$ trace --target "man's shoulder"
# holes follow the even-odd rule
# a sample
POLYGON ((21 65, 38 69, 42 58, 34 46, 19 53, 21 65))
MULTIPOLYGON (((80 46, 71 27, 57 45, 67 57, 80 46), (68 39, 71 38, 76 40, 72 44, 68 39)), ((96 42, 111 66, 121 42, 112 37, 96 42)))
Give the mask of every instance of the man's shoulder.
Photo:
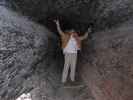
POLYGON ((60 36, 65 37, 70 37, 70 35, 66 32, 65 32, 60 36))

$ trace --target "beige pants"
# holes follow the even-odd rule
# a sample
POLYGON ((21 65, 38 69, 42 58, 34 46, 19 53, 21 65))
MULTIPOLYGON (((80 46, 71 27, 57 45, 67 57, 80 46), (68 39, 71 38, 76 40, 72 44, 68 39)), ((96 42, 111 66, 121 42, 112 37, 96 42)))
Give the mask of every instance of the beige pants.
POLYGON ((65 56, 65 60, 64 67, 62 75, 62 82, 65 83, 68 75, 69 69, 70 67, 70 75, 71 81, 75 81, 75 73, 76 69, 77 57, 77 53, 66 53, 64 54, 65 56))

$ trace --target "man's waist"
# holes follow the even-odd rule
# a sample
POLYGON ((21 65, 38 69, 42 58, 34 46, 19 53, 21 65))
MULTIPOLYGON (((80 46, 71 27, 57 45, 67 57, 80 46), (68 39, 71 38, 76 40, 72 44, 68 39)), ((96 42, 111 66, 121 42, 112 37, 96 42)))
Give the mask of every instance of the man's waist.
POLYGON ((78 51, 78 49, 72 50, 67 49, 63 49, 63 52, 66 53, 77 53, 78 51))

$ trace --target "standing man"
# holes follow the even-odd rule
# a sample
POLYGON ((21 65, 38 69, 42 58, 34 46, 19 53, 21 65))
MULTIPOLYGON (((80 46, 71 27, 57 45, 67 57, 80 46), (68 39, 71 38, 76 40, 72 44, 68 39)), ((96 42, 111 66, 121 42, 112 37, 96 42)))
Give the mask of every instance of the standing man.
POLYGON ((61 45, 62 47, 65 60, 64 67, 62 75, 62 83, 65 83, 67 79, 69 69, 70 67, 70 77, 72 82, 76 81, 75 80, 75 73, 76 69, 77 57, 78 50, 81 50, 81 44, 82 40, 86 39, 88 37, 88 33, 92 31, 91 30, 89 27, 88 30, 83 36, 79 36, 77 32, 73 29, 69 30, 70 31, 64 32, 62 31, 58 20, 54 20, 54 21, 56 24, 59 35, 60 33, 61 39, 61 43, 62 43, 61 45))

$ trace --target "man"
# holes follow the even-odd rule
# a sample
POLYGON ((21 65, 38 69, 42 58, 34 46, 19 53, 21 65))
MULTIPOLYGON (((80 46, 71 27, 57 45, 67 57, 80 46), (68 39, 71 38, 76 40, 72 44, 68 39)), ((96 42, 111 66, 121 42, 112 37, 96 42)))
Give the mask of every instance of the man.
POLYGON ((61 46, 62 45, 63 52, 65 59, 64 67, 62 75, 62 83, 65 83, 68 75, 69 67, 70 69, 70 77, 72 82, 76 81, 75 80, 75 73, 76 69, 77 57, 78 50, 81 50, 81 41, 87 38, 88 37, 88 33, 92 31, 91 30, 89 27, 88 30, 83 36, 78 36, 78 35, 73 29, 66 32, 63 32, 60 27, 59 21, 58 20, 54 20, 55 24, 56 22, 57 29, 61 37, 61 44, 62 42, 61 46))

